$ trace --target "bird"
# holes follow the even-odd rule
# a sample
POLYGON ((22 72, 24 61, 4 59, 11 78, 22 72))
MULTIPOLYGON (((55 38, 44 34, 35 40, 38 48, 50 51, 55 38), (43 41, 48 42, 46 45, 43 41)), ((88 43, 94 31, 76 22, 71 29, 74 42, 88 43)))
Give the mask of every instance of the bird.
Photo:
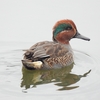
POLYGON ((28 49, 27 50, 23 50, 25 51, 24 56, 22 60, 22 63, 24 67, 30 70, 43 69, 54 69, 61 68, 69 66, 74 63, 73 51, 69 42, 70 42, 71 39, 75 38, 82 39, 88 41, 90 41, 90 38, 87 37, 82 35, 79 33, 75 24, 71 19, 64 19, 57 21, 53 27, 52 34, 52 40, 54 41, 42 41, 35 44, 28 49))

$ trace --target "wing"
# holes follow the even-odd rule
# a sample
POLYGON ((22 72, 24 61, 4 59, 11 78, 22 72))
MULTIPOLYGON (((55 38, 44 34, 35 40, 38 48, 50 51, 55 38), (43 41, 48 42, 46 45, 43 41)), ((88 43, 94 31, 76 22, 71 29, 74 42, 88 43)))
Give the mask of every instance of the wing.
POLYGON ((24 59, 33 60, 31 61, 36 61, 44 59, 50 57, 50 55, 47 55, 45 49, 43 47, 44 44, 48 44, 47 43, 46 41, 42 42, 37 43, 30 48, 31 49, 26 50, 26 52, 24 54, 24 59))
POLYGON ((30 48, 30 49, 26 51, 24 55, 24 59, 33 60, 31 61, 36 61, 51 57, 52 58, 61 57, 65 55, 68 51, 65 47, 58 43, 54 42, 44 41, 45 42, 41 42, 37 43, 30 48))

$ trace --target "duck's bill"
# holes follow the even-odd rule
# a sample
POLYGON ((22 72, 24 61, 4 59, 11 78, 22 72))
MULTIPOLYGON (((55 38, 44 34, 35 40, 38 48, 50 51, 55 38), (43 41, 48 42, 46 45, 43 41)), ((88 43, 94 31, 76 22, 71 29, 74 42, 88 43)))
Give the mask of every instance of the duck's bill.
POLYGON ((90 41, 90 38, 87 37, 82 35, 81 34, 77 32, 75 36, 72 38, 77 38, 82 39, 88 41, 90 41))

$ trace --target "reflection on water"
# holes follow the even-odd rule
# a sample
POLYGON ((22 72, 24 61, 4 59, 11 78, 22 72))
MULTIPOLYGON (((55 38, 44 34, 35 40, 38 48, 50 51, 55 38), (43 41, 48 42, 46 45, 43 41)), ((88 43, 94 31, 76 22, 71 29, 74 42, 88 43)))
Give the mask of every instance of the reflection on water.
MULTIPOLYGON (((10 45, 14 47, 14 49, 9 47, 9 51, 7 48, 8 48, 10 44, 6 43, 8 44, 3 44, 5 47, 0 52, 0 100, 4 100, 9 99, 11 100, 16 98, 17 99, 26 100, 34 98, 34 99, 39 100, 44 99, 44 100, 48 98, 50 100, 61 100, 61 99, 65 100, 69 99, 67 100, 100 100, 97 98, 100 98, 100 60, 99 62, 100 57, 96 56, 94 55, 96 54, 92 54, 85 52, 85 53, 80 51, 74 50, 75 60, 75 64, 61 69, 49 70, 28 70, 23 67, 22 69, 22 65, 21 60, 23 57, 23 53, 22 49, 17 49, 19 46, 17 47, 18 46, 14 43, 10 45), (65 90, 66 91, 61 91, 61 90, 65 90), (91 73, 90 71, 91 68, 91 73)), ((20 44, 19 42, 20 48, 24 46, 22 45, 27 45, 25 44, 20 44)))
POLYGON ((31 87, 32 88, 33 86, 33 88, 37 86, 38 85, 40 85, 50 83, 54 83, 54 85, 56 85, 61 87, 63 87, 57 90, 70 90, 78 87, 80 86, 70 86, 70 85, 75 83, 79 81, 82 77, 86 77, 88 73, 89 75, 90 71, 87 72, 82 75, 72 74, 71 71, 74 65, 73 63, 72 65, 59 69, 43 70, 28 70, 24 67, 22 68, 22 72, 23 76, 22 77, 21 87, 25 87, 25 89, 27 89, 31 87))

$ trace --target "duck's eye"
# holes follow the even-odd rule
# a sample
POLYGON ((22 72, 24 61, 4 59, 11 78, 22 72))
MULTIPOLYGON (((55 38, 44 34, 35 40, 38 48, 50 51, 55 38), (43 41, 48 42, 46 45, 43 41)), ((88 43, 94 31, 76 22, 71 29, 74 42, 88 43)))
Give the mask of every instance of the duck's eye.
POLYGON ((71 30, 73 28, 70 26, 65 28, 67 29, 65 30, 71 30))

